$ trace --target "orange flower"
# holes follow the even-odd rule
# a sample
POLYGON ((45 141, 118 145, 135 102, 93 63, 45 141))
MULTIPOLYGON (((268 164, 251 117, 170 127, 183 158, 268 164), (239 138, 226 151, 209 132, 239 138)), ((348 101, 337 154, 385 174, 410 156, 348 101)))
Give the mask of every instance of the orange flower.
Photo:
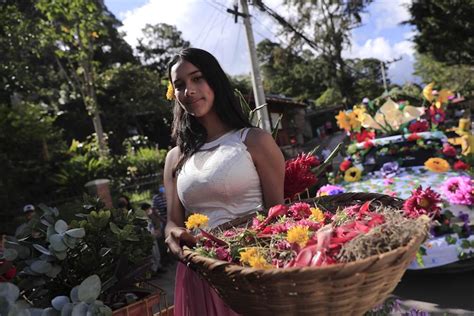
POLYGON ((439 173, 449 171, 450 167, 449 163, 444 159, 440 158, 429 158, 424 164, 427 169, 433 172, 437 172, 439 173))

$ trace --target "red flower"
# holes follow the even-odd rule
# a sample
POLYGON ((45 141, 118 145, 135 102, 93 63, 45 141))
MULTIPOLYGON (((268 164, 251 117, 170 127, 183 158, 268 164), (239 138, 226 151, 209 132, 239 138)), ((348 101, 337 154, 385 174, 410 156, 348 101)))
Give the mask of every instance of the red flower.
POLYGON ((358 133, 355 133, 354 135, 358 143, 364 142, 365 141, 370 140, 375 138, 375 134, 373 131, 369 131, 365 129, 358 133))
POLYGON ((351 167, 352 163, 350 160, 345 160, 340 164, 339 169, 340 171, 344 172, 351 167))
POLYGON ((456 155, 456 149, 451 145, 447 143, 445 143, 442 150, 443 154, 449 157, 455 157, 456 155))
POLYGON ((444 121, 445 119, 445 113, 440 107, 439 109, 433 106, 431 106, 429 111, 432 123, 437 124, 438 124, 444 121))
POLYGON ((454 166, 454 170, 468 170, 470 167, 470 165, 460 160, 459 160, 455 162, 453 168, 454 166))
POLYGON ((306 154, 299 154, 296 158, 289 160, 285 162, 285 170, 284 193, 285 198, 293 198, 297 194, 303 191, 312 186, 317 182, 317 177, 311 172, 311 168, 320 164, 319 160, 314 156, 306 154))
POLYGON ((421 138, 417 133, 413 133, 409 135, 407 139, 409 141, 415 141, 421 138))
POLYGON ((423 121, 416 121, 411 124, 410 124, 409 128, 408 128, 411 133, 419 133, 424 132, 428 130, 429 126, 428 122, 425 120, 421 120, 423 121))
POLYGON ((365 141, 364 143, 364 147, 365 149, 369 149, 373 147, 374 146, 373 142, 369 141, 365 141))
POLYGON ((289 210, 294 218, 300 219, 309 217, 311 214, 311 212, 310 205, 306 203, 302 202, 299 202, 292 205, 289 210))
POLYGON ((440 195, 434 191, 429 187, 424 191, 420 185, 417 189, 412 192, 412 196, 405 201, 403 208, 407 216, 411 218, 416 218, 424 214, 428 215, 432 218, 438 216, 441 209, 438 205, 440 201, 440 195))

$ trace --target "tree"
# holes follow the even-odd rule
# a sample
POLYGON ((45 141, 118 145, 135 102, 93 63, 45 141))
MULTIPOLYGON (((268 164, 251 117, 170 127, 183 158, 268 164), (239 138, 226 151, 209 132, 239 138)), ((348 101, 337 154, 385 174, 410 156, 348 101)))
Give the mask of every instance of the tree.
POLYGON ((113 152, 123 152, 122 143, 124 139, 133 135, 129 132, 134 129, 139 134, 148 136, 150 140, 165 148, 169 145, 172 115, 170 103, 165 98, 167 85, 161 82, 158 74, 144 66, 132 64, 125 64, 120 67, 109 69, 100 76, 99 81, 98 99, 103 109, 104 125, 111 133, 109 137, 109 143, 113 152))
POLYGON ((451 89, 449 90, 460 92, 466 95, 472 95, 474 92, 474 69, 472 66, 462 65, 448 65, 445 63, 439 62, 429 55, 425 54, 416 54, 415 70, 414 74, 420 77, 425 83, 436 82, 444 88, 451 89))
POLYGON ((143 63, 147 65, 151 68, 157 70, 162 77, 166 76, 167 66, 172 57, 181 50, 190 46, 189 42, 182 39, 182 33, 174 26, 163 23, 159 23, 155 25, 146 24, 145 28, 142 31, 144 36, 138 40, 137 50, 143 63))
POLYGON ((106 36, 107 31, 104 20, 104 8, 101 2, 93 0, 60 0, 56 1, 40 0, 35 4, 44 17, 40 24, 42 35, 41 43, 46 49, 50 49, 54 54, 57 64, 68 83, 72 85, 80 94, 84 104, 92 119, 97 137, 101 155, 106 155, 107 150, 96 93, 97 64, 94 59, 94 55, 97 45, 97 39, 101 36, 106 36))
POLYGON ((418 31, 414 38, 417 50, 419 53, 432 55, 435 60, 451 65, 455 64, 459 65, 463 64, 474 65, 474 0, 453 0, 449 1, 441 0, 415 0, 410 3, 409 10, 412 18, 406 22, 416 27, 418 31))
MULTIPOLYGON (((346 61, 354 84, 353 90, 353 94, 351 98, 351 104, 361 102, 364 97, 368 97, 369 99, 373 99, 381 95, 384 91, 382 73, 380 65, 380 60, 373 58, 368 58, 366 59, 355 59, 346 61)), ((390 81, 387 77, 387 85, 390 85, 390 81)), ((385 71, 387 71, 386 65, 384 63, 385 71)))
MULTIPOLYGON (((297 17, 290 22, 298 29, 302 30, 306 28, 311 28, 313 32, 310 45, 320 56, 326 66, 325 80, 327 86, 335 89, 348 101, 352 87, 346 64, 342 56, 342 52, 349 43, 350 31, 361 24, 361 18, 360 14, 363 10, 372 0, 343 1, 341 0, 285 0, 285 3, 297 9, 298 13, 297 17)), ((291 46, 295 45, 302 45, 309 43, 287 28, 284 31, 292 37, 291 46)))
POLYGON ((320 58, 315 58, 311 52, 305 50, 299 56, 289 48, 285 48, 278 44, 265 39, 257 45, 257 54, 263 74, 264 82, 264 88, 270 93, 281 94, 301 100, 310 99, 315 99, 327 88, 323 84, 322 72, 324 74, 324 66, 320 58))

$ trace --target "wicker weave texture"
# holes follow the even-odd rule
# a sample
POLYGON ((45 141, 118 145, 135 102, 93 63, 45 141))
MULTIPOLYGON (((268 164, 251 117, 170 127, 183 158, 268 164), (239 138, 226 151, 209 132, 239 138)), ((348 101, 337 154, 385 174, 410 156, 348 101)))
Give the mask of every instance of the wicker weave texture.
MULTIPOLYGON (((237 312, 248 315, 361 315, 378 304, 382 303, 395 288, 426 236, 421 233, 413 237, 407 245, 386 253, 353 262, 336 264, 331 266, 266 270, 243 267, 234 264, 201 256, 189 250, 185 250, 189 266, 194 269, 211 284, 228 305, 237 312)), ((377 200, 384 204, 400 208, 404 200, 378 194, 360 193, 346 193, 340 195, 317 198, 317 203, 331 209, 371 200, 377 200)), ((238 225, 249 218, 233 221, 231 225, 238 225)))

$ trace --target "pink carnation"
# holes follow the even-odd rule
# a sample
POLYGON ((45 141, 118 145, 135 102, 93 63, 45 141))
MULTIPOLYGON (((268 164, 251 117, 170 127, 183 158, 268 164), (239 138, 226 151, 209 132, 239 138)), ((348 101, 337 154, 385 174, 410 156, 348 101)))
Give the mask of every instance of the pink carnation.
POLYGON ((307 203, 301 202, 297 202, 291 206, 289 210, 291 215, 295 218, 305 218, 311 215, 310 205, 307 203))
POLYGON ((449 202, 453 204, 457 204, 470 205, 474 204, 473 188, 472 183, 470 177, 466 176, 459 176, 455 177, 452 177, 446 180, 441 187, 443 193, 449 202))
POLYGON ((429 187, 423 190, 422 186, 420 186, 413 191, 411 196, 405 201, 403 208, 407 216, 411 218, 416 218, 424 214, 429 216, 433 218, 438 216, 441 209, 439 206, 440 201, 440 195, 434 191, 429 187))

